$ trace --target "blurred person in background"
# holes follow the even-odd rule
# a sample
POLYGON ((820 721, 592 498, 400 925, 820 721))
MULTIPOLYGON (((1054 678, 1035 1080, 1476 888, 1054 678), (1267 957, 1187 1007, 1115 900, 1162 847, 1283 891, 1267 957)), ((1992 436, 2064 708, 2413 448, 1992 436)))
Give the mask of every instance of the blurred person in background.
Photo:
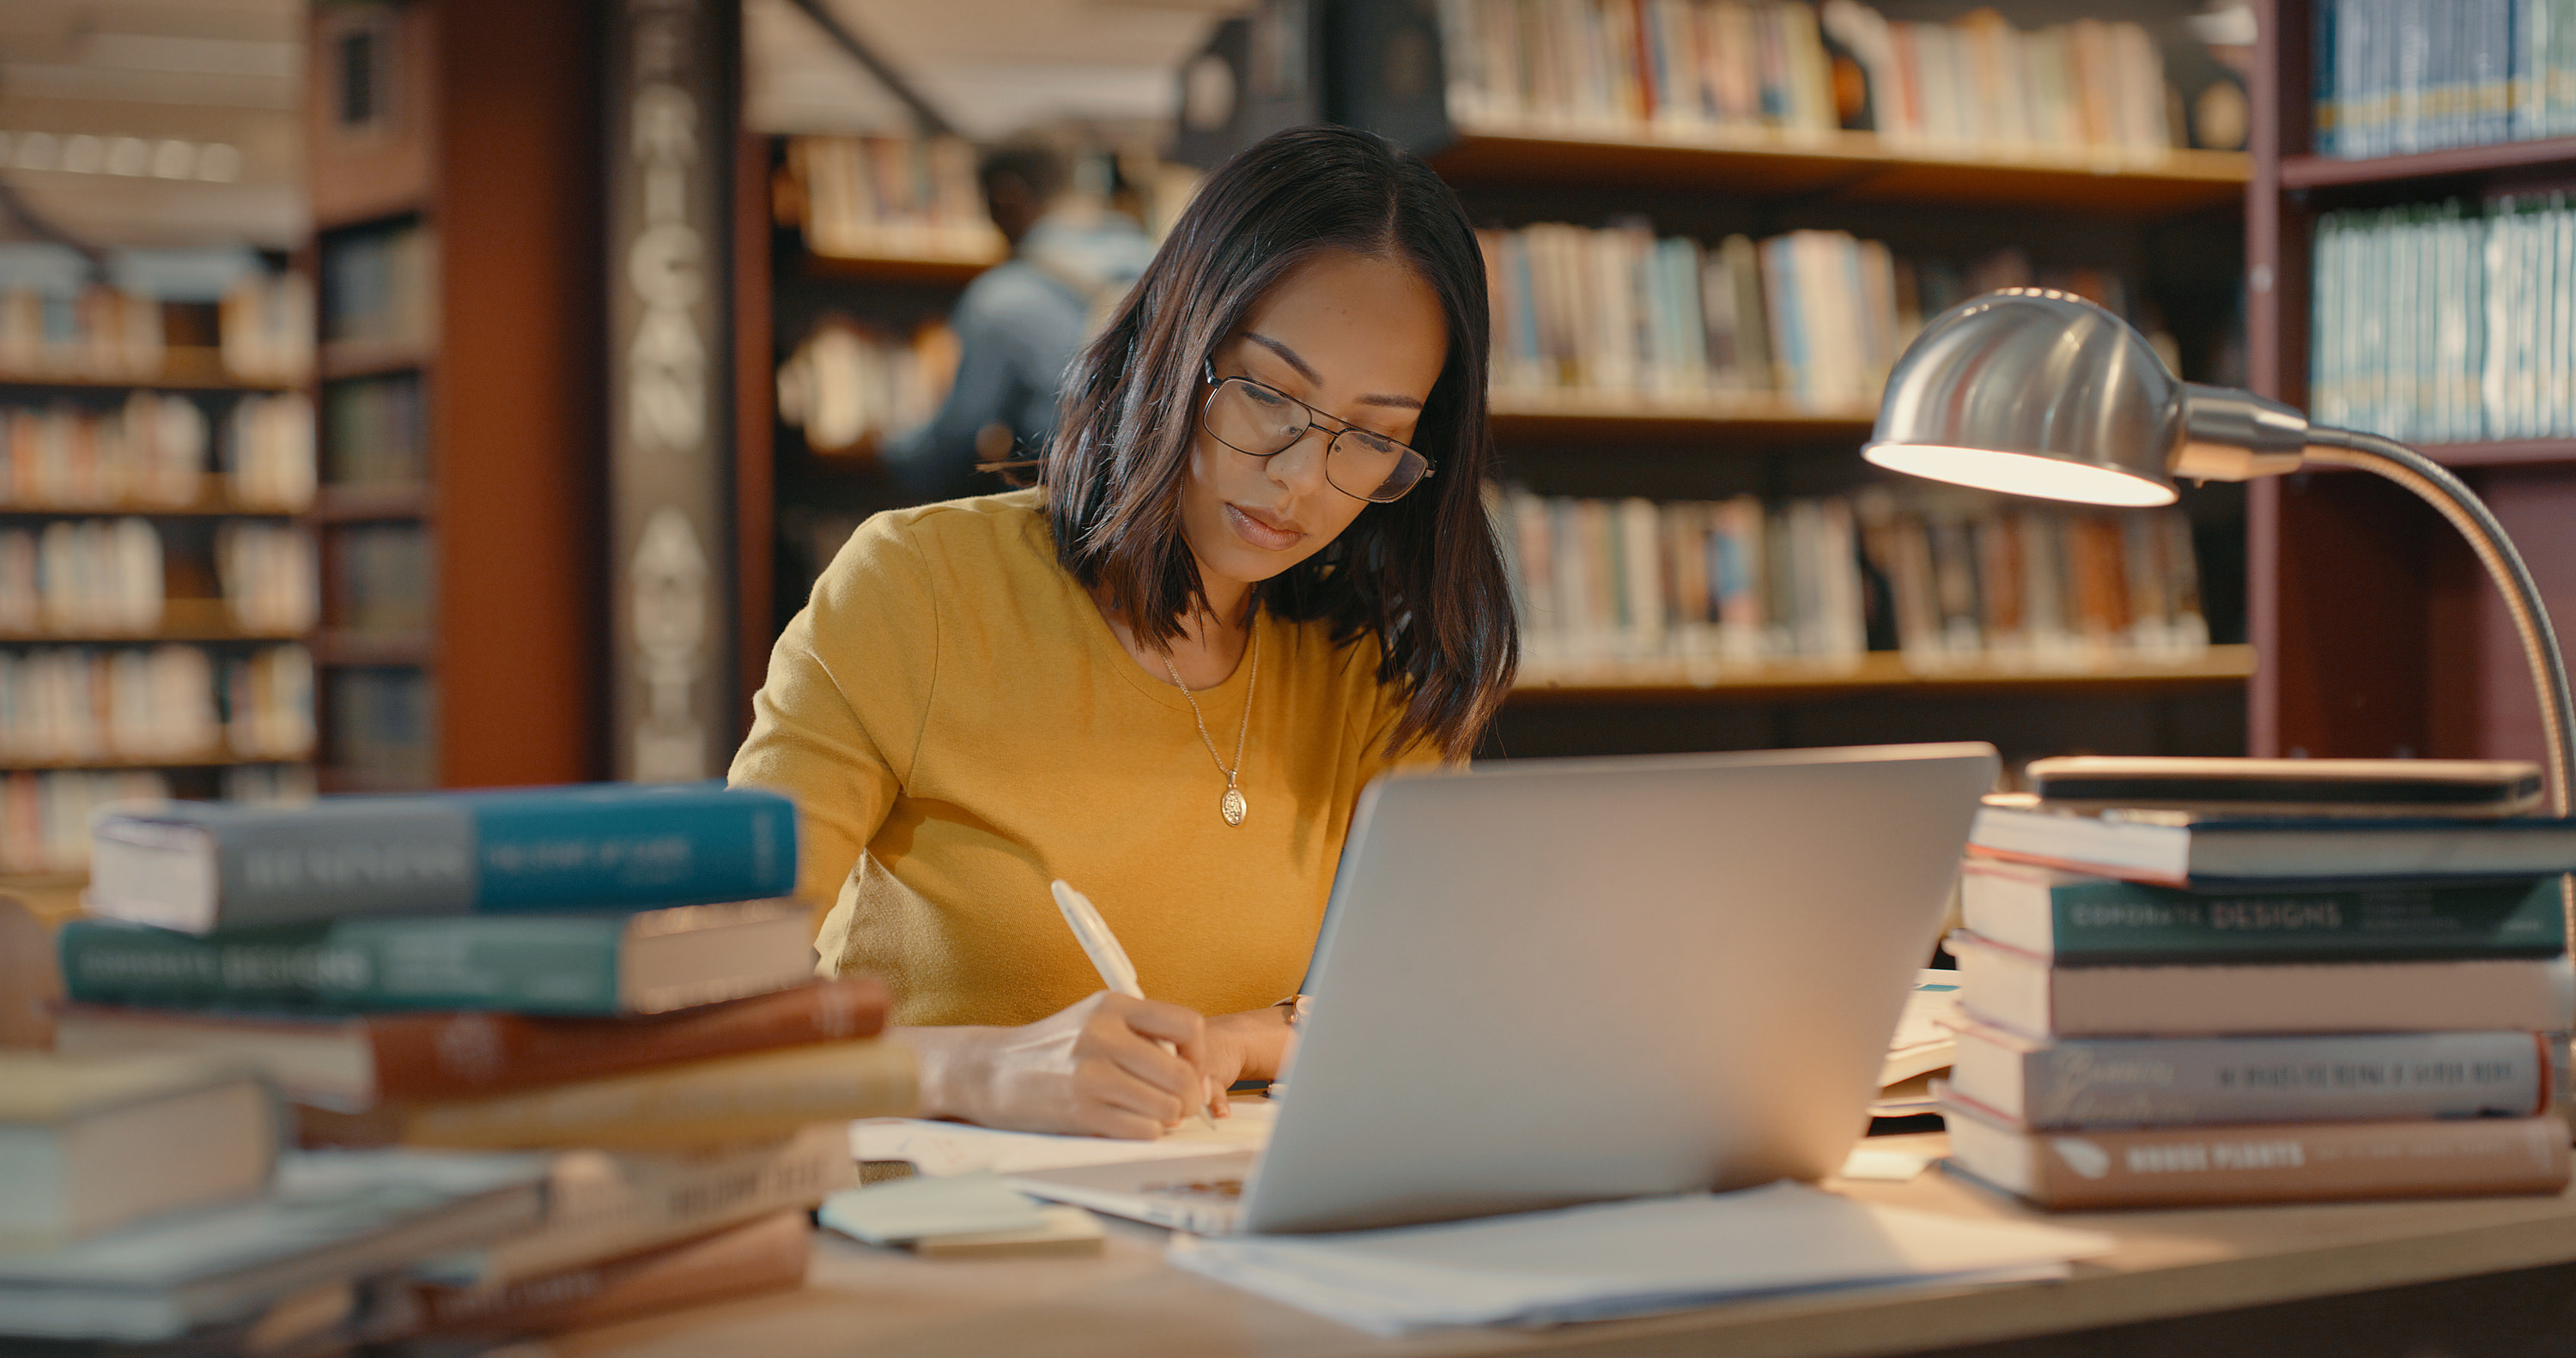
POLYGON ((1060 379, 1086 340, 1121 299, 1152 257, 1154 245, 1134 218, 1103 204, 1104 196, 1073 191, 1066 155, 1044 142, 1019 140, 990 151, 979 166, 979 178, 991 218, 1011 246, 1012 258, 980 275, 964 291, 950 319, 961 350, 954 382, 939 411, 928 423, 889 444, 883 463, 906 498, 918 502, 952 499, 1004 489, 994 476, 977 470, 978 464, 1035 458, 1053 432, 1060 379))

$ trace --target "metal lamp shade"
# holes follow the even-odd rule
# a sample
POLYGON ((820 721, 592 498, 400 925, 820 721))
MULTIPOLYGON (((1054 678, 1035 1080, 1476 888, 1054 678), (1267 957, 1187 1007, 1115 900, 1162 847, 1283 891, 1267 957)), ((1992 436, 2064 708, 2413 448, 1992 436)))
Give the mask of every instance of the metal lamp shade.
POLYGON ((2130 507, 2171 504, 2178 496, 2167 469, 2185 437, 2186 390, 2137 331, 2116 315, 2082 298, 2046 289, 2014 288, 1970 299, 1933 319, 1894 365, 1865 459, 1890 470, 1969 486, 2048 499, 2130 507))

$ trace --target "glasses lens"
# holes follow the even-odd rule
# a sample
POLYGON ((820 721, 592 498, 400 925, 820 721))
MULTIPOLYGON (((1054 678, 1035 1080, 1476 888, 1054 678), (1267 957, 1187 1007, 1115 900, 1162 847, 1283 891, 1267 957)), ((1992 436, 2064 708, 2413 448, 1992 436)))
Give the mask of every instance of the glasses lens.
POLYGON ((1217 385, 1205 406, 1203 424, 1210 434, 1233 449, 1256 456, 1271 456, 1287 448, 1304 435, 1309 424, 1303 408, 1292 400, 1243 379, 1229 378, 1217 385))
POLYGON ((1428 461, 1410 447, 1365 430, 1354 428, 1339 433, 1332 446, 1326 468, 1328 481, 1345 492, 1374 502, 1389 502, 1400 498, 1423 478, 1428 469, 1428 461))

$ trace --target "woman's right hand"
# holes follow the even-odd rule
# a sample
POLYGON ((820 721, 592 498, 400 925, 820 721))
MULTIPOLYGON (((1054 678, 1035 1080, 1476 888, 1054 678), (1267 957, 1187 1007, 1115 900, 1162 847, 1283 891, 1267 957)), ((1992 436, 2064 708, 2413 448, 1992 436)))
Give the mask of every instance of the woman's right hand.
POLYGON ((1205 1020, 1182 1006, 1132 999, 1103 990, 1045 1019, 1015 1028, 901 1028, 887 1034, 912 1046, 921 1055, 922 1113, 1001 1129, 1151 1140, 1206 1103, 1205 1020))

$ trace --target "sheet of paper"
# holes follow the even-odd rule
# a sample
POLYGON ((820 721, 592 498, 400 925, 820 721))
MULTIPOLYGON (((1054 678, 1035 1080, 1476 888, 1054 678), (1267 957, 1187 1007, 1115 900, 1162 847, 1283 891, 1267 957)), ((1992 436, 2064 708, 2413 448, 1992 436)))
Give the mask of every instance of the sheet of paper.
POLYGON ((1152 1159, 1178 1158, 1261 1149, 1272 1127, 1274 1105, 1264 1099, 1231 1099, 1231 1115, 1218 1119, 1212 1132, 1192 1121, 1151 1142, 997 1131, 958 1123, 904 1119, 865 1119, 851 1124, 852 1151, 858 1160, 908 1160, 922 1176, 945 1176, 982 1171, 1011 1174, 1061 1168, 1152 1159))
POLYGON ((1045 1224, 1042 1204, 1002 1183, 998 1176, 987 1172, 950 1176, 901 1179, 837 1192, 823 1202, 818 1219, 823 1226, 872 1244, 888 1244, 924 1238, 1036 1230, 1045 1224))
POLYGON ((1675 1310, 1753 1295, 1838 1287, 1988 1282, 2062 1276, 2070 1261, 2111 1251, 2107 1235, 2034 1224, 1962 1219, 1856 1202, 1816 1188, 1782 1183, 1734 1193, 1657 1198, 1425 1227, 1307 1237, 1174 1238, 1169 1257, 1178 1266, 1373 1332, 1392 1335, 1445 1325, 1544 1324, 1675 1310))
POLYGON ((1884 1086, 1949 1065, 1956 1051, 1953 1028, 1960 1019, 1960 981, 1956 970, 1921 969, 1901 1014, 1883 1064, 1880 1082, 1884 1086))

